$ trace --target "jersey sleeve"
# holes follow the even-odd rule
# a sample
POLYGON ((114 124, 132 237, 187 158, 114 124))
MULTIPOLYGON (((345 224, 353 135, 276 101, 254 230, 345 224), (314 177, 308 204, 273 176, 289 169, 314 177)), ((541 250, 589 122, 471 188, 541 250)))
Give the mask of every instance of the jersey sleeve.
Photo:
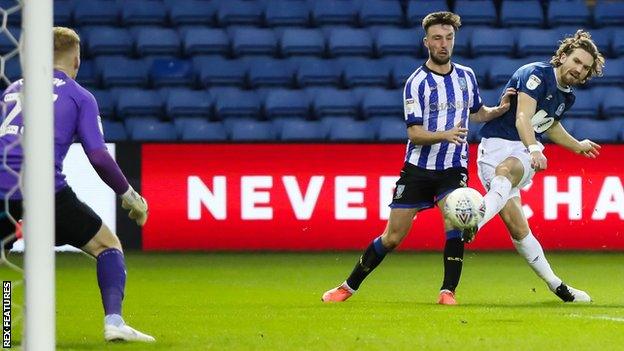
POLYGON ((533 67, 535 68, 522 70, 518 72, 518 78, 515 89, 516 87, 517 92, 521 92, 525 93, 530 96, 538 102, 541 98, 545 96, 546 90, 546 86, 544 74, 543 70, 542 70, 537 67, 533 67))
POLYGON ((78 103, 78 125, 77 130, 78 138, 86 153, 87 152, 98 149, 106 149, 97 103, 93 95, 88 92, 84 91, 78 103))
POLYGON ((424 104, 424 89, 425 83, 424 79, 419 85, 414 79, 410 79, 406 84, 404 91, 404 110, 405 122, 408 127, 415 125, 423 125, 424 122, 423 118, 424 104))
POLYGON ((468 79, 470 79, 472 84, 472 88, 473 102, 469 109, 471 114, 472 113, 477 113, 483 105, 483 103, 477 81, 476 76, 472 70, 468 70, 468 79))

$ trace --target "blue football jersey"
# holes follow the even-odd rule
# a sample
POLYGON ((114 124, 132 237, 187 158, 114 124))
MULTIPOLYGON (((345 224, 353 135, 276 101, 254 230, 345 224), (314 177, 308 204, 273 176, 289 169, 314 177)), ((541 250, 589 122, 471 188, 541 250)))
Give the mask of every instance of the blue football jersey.
MULTIPOLYGON (((520 67, 512 76, 503 90, 511 87, 516 89, 518 93, 523 92, 535 99, 537 103, 536 113, 531 120, 537 138, 541 140, 541 134, 547 130, 554 122, 562 118, 565 111, 569 110, 575 101, 575 97, 571 88, 565 88, 558 86, 556 79, 554 68, 549 62, 535 62, 520 67)), ((512 96, 510 109, 505 114, 486 123, 481 130, 481 136, 486 138, 495 137, 510 140, 521 141, 515 124, 517 105, 517 96, 512 96)))

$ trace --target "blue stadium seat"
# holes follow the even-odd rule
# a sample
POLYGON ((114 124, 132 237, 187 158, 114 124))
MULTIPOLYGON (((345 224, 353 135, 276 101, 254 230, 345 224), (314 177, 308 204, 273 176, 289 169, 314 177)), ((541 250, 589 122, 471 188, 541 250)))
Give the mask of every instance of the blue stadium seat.
POLYGON ((122 86, 146 86, 148 82, 148 68, 145 62, 141 60, 135 60, 124 57, 114 56, 110 57, 106 56, 101 56, 95 58, 96 68, 101 74, 102 82, 105 87, 122 86))
POLYGON ((232 47, 233 54, 236 56, 251 55, 273 55, 276 53, 277 45, 277 40, 273 30, 269 29, 249 28, 237 28, 231 31, 232 47))
POLYGON ((181 139, 184 141, 208 141, 215 142, 227 140, 227 134, 222 122, 211 122, 201 119, 193 119, 184 124, 181 130, 181 139))
POLYGON ((329 85, 338 86, 340 82, 341 72, 337 64, 334 60, 329 60, 314 58, 307 58, 307 59, 299 61, 299 66, 296 73, 296 79, 298 86, 303 87, 319 85, 329 85))
POLYGON ((359 22, 362 26, 383 25, 402 25, 404 22, 403 13, 401 7, 400 2, 396 0, 369 0, 361 2, 361 6, 359 12, 359 22))
POLYGON ((172 86, 189 86, 193 84, 193 77, 191 61, 176 59, 155 59, 152 63, 150 69, 150 77, 153 87, 172 86))
POLYGON ((186 25, 214 25, 216 22, 216 8, 212 2, 199 0, 175 0, 175 2, 169 2, 169 17, 171 21, 175 26, 186 25))
POLYGON ((200 55, 210 55, 214 54, 219 55, 228 55, 230 51, 230 41, 228 36, 223 29, 211 28, 194 28, 187 30, 184 34, 184 51, 187 56, 200 55))
POLYGON ((104 136, 106 142, 122 142, 128 140, 128 134, 123 123, 122 122, 118 122, 107 120, 102 121, 103 126, 104 136))
POLYGON ((342 61, 343 74, 345 85, 351 88, 359 86, 368 86, 373 85, 385 87, 389 85, 390 71, 390 66, 382 60, 377 60, 357 57, 342 61))
POLYGON ((78 25, 82 26, 87 25, 114 25, 118 23, 119 17, 119 9, 117 3, 113 1, 95 0, 83 0, 75 2, 74 13, 74 22, 78 25))
POLYGON ((136 31, 135 37, 136 41, 136 51, 140 56, 151 55, 179 55, 181 44, 177 31, 167 28, 143 28, 136 31))
POLYGON ((159 121, 148 121, 143 123, 137 123, 132 130, 131 135, 131 139, 135 141, 154 142, 160 142, 173 141, 177 140, 175 129, 172 123, 159 121))
POLYGON ((293 142, 294 141, 320 141, 325 139, 325 133, 320 123, 321 122, 313 121, 292 120, 288 121, 284 121, 282 125, 281 124, 279 139, 283 141, 293 142))
POLYGON ((171 92, 170 92, 166 98, 165 109, 166 114, 169 118, 190 117, 201 117, 206 118, 211 117, 212 113, 213 101, 211 96, 206 91, 184 90, 176 90, 171 92))
POLYGON ((526 60, 520 59, 512 59, 501 57, 492 62, 491 68, 489 72, 489 82, 490 86, 495 87, 506 84, 509 79, 515 71, 523 65, 527 63, 526 60))
POLYGON ((406 17, 407 15, 407 22, 412 26, 421 26, 422 19, 428 14, 432 12, 443 11, 449 11, 449 9, 446 0, 410 0, 408 3, 406 17))
POLYGON ((217 15, 219 24, 222 26, 239 25, 260 25, 262 20, 262 11, 258 4, 254 1, 232 0, 219 2, 218 13, 217 15))
POLYGON ((72 5, 70 1, 66 0, 61 1, 57 0, 53 2, 53 21, 55 26, 67 26, 71 24, 72 14, 72 5))
POLYGON ((270 122, 254 121, 239 121, 232 125, 231 137, 233 141, 274 141, 276 136, 274 131, 270 122))
POLYGON ((313 98, 313 109, 316 116, 319 117, 331 115, 338 116, 357 116, 358 112, 358 102, 352 92, 347 90, 341 90, 329 88, 322 88, 315 92, 313 98))
POLYGON ((500 18, 502 26, 527 26, 540 27, 544 23, 542 9, 538 0, 523 0, 521 1, 503 1, 501 8, 501 13, 500 18))
POLYGON ((356 21, 356 14, 357 10, 351 0, 313 0, 308 2, 311 6, 311 14, 313 22, 316 26, 338 24, 351 25, 355 25, 356 21))
POLYGON ((496 10, 493 1, 489 0, 478 0, 474 1, 458 0, 455 3, 455 7, 454 12, 461 16, 462 25, 485 25, 492 26, 496 24, 497 20, 496 10))
POLYGON ((415 71, 421 66, 423 62, 413 57, 408 57, 404 56, 402 57, 391 57, 387 58, 387 63, 388 61, 392 68, 391 73, 391 78, 393 85, 398 88, 402 88, 411 74, 415 71))
POLYGON ((250 86, 254 88, 265 87, 289 87, 293 85, 294 81, 294 73, 295 69, 291 65, 291 61, 262 57, 250 57, 242 59, 248 62, 249 71, 248 72, 248 78, 250 86))
POLYGON ((508 59, 508 56, 481 56, 471 60, 467 59, 460 60, 458 59, 455 61, 471 68, 472 68, 476 76, 478 84, 482 88, 488 87, 490 83, 489 82, 489 76, 491 68, 495 62, 501 59, 508 59))
POLYGON ((556 31, 552 30, 536 29, 522 29, 518 35, 517 52, 519 56, 540 55, 552 55, 557 49, 559 45, 558 43, 561 39, 556 31))
POLYGON ((381 123, 380 123, 377 129, 377 139, 380 141, 405 141, 407 137, 406 125, 404 121, 398 118, 387 118, 381 123))
POLYGON ((624 117, 624 89, 618 87, 609 89, 605 95, 602 100, 602 111, 604 116, 610 118, 617 118, 624 117))
POLYGON ((243 87, 245 84, 245 79, 247 68, 242 60, 229 60, 219 56, 200 56, 193 59, 195 68, 199 75, 199 82, 205 87, 220 86, 236 86, 243 87))
MULTIPOLYGON (((466 26, 466 27, 460 28, 456 36, 453 51, 453 55, 465 56, 469 56, 471 33, 475 27, 466 26)), ((427 52, 426 46, 423 50, 424 56, 428 55, 428 50, 427 52)), ((479 26, 475 28, 480 28, 479 26)))
POLYGON ((563 2, 550 2, 549 4, 547 13, 548 25, 552 27, 563 25, 574 25, 585 26, 589 24, 590 20, 590 13, 586 3, 583 1, 567 1, 563 2))
POLYGON ((514 53, 515 43, 514 36, 511 30, 506 29, 486 28, 473 30, 471 37, 471 52, 475 55, 506 55, 510 56, 514 53))
POLYGON ((8 32, 12 35, 12 39, 8 36, 6 32, 2 32, 0 35, 0 55, 4 55, 11 51, 16 49, 19 44, 19 40, 21 33, 21 28, 12 26, 7 28, 8 32))
POLYGON ((566 117, 577 118, 589 117, 592 118, 598 116, 599 106, 598 101, 593 98, 593 94, 591 90, 584 89, 586 90, 576 90, 575 93, 576 98, 574 103, 570 110, 566 111, 565 114, 566 117))
POLYGON ((339 124, 335 124, 330 127, 328 137, 330 141, 370 141, 374 140, 375 136, 374 131, 368 123, 364 121, 351 121, 339 124))
POLYGON ((94 90, 96 89, 90 91, 94 96, 97 102, 100 116, 105 118, 110 119, 114 116, 115 102, 109 90, 94 90))
POLYGON ((163 3, 158 1, 140 0, 124 2, 121 8, 121 16, 122 22, 126 25, 161 25, 166 22, 167 16, 167 9, 163 3))
POLYGON ((142 124, 155 123, 160 121, 161 120, 157 117, 151 116, 143 116, 139 117, 129 117, 123 120, 124 125, 127 132, 130 137, 136 125, 142 124))
POLYGON ((282 32, 280 43, 280 48, 282 55, 286 56, 295 55, 309 55, 322 56, 325 51, 325 40, 320 30, 314 29, 288 28, 282 32))
POLYGON ((367 30, 361 29, 342 28, 340 29, 334 29, 329 32, 328 45, 329 53, 333 56, 352 55, 367 56, 371 56, 373 51, 373 42, 370 34, 367 30))
POLYGON ((266 97, 264 107, 265 113, 268 118, 287 117, 295 117, 306 118, 308 115, 310 106, 308 97, 307 97, 306 93, 300 90, 295 90, 276 89, 269 91, 266 97))
POLYGON ((161 96, 155 90, 146 90, 134 88, 130 88, 126 89, 119 89, 114 93, 117 97, 116 115, 122 118, 130 116, 160 116, 162 113, 163 101, 161 96))
POLYGON ((498 105, 499 99, 502 92, 496 89, 480 89, 480 91, 479 92, 484 105, 489 106, 494 106, 498 105))
POLYGON ((609 120, 581 119, 574 120, 574 127, 572 133, 573 136, 580 140, 587 139, 600 143, 603 142, 613 142, 617 141, 622 127, 621 123, 619 119, 609 120))
MULTIPOLYGON (((611 52, 612 52, 614 56, 618 57, 620 56, 624 56, 624 29, 618 29, 613 31, 613 38, 611 46, 611 52)), ((602 50, 601 46, 598 47, 602 50)))
POLYGON ((307 26, 309 23, 309 9, 307 3, 303 0, 272 0, 267 2, 265 10, 265 20, 267 25, 272 26, 307 26))
POLYGON ((424 32, 411 29, 405 29, 390 27, 384 27, 376 32, 374 35, 375 46, 377 54, 381 56, 394 55, 401 55, 420 56, 422 53, 422 40, 418 39, 423 37, 424 32))
POLYGON ((353 117, 347 116, 334 116, 330 115, 323 117, 319 120, 323 134, 326 137, 328 134, 330 129, 335 125, 339 126, 339 125, 347 123, 355 122, 357 120, 353 117))
POLYGON ((257 118, 260 114, 261 107, 260 100, 256 92, 252 91, 245 91, 234 88, 229 88, 213 93, 211 91, 211 95, 215 96, 215 112, 218 117, 222 119, 231 118, 239 118, 244 117, 257 118))
POLYGON ((597 1, 595 6, 593 16, 595 26, 609 26, 607 25, 621 26, 624 21, 624 2, 617 2, 597 1))
POLYGON ((85 38, 87 43, 86 48, 88 53, 93 56, 104 55, 131 55, 133 48, 133 40, 128 29, 103 26, 101 27, 92 27, 88 30, 86 32, 85 38))
POLYGON ((363 99, 361 101, 361 107, 363 115, 367 117, 378 116, 402 116, 403 112, 403 89, 390 90, 374 88, 376 89, 370 89, 363 95, 363 99))
POLYGON ((82 60, 80 66, 80 68, 77 75, 76 79, 81 85, 89 88, 96 87, 99 83, 99 81, 94 62, 90 60, 82 60))
POLYGON ((602 77, 593 78, 590 82, 593 85, 621 85, 624 80, 624 57, 620 58, 607 60, 607 65, 604 70, 602 77))

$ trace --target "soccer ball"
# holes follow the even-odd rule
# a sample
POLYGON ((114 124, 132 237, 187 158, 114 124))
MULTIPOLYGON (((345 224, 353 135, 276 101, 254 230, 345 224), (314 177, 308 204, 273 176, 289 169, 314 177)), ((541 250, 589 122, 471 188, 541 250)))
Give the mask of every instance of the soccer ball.
POLYGON ((483 197, 479 192, 471 188, 466 187, 464 188, 459 188, 451 192, 446 198, 444 209, 444 215, 451 223, 456 228, 462 230, 474 227, 480 222, 484 215, 485 211, 485 205, 483 197))

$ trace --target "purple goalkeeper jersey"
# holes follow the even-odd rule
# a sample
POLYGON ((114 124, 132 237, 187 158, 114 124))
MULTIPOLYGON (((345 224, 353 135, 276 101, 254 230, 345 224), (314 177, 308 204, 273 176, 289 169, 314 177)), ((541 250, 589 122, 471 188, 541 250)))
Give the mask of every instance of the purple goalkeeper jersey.
MULTIPOLYGON (((93 95, 63 72, 54 69, 53 93, 54 101, 55 191, 57 192, 67 185, 63 171, 63 161, 71 144, 80 141, 86 153, 99 149, 106 150, 96 99, 93 95)), ((22 194, 17 187, 23 159, 23 150, 20 140, 24 130, 22 111, 22 103, 20 94, 23 86, 23 80, 20 79, 9 86, 2 95, 3 106, 1 110, 0 141, 0 157, 6 153, 6 160, 0 166, 0 195, 4 197, 14 189, 17 190, 9 197, 13 199, 22 199, 22 194)))

